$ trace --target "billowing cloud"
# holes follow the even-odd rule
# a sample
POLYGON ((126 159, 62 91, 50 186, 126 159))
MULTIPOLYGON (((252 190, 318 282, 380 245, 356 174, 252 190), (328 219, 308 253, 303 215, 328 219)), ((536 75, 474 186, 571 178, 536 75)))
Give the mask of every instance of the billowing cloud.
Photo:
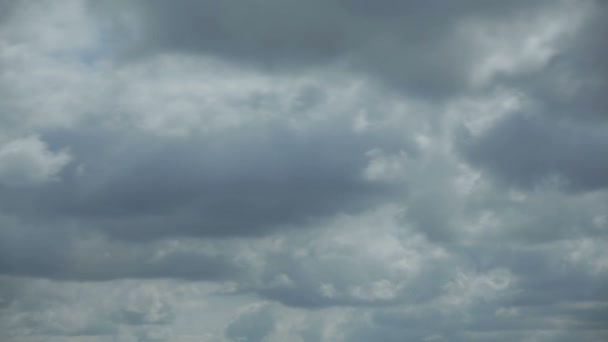
POLYGON ((0 336, 1 341, 303 341, 602 341, 608 339, 608 255, 605 247, 608 237, 608 124, 606 120, 606 4, 600 1, 463 1, 438 4, 385 0, 305 1, 120 1, 45 0, 36 2, 0 1, 0 336))

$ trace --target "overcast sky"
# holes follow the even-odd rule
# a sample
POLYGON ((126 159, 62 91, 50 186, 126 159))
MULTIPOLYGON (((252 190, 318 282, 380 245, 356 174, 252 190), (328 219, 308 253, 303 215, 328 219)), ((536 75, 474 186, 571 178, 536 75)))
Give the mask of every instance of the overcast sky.
POLYGON ((248 342, 559 341, 604 342, 608 338, 608 2, 599 0, 501 0, 417 1, 385 0, 130 0, 0 0, 0 340, 8 342, 68 342, 159 341, 248 342))

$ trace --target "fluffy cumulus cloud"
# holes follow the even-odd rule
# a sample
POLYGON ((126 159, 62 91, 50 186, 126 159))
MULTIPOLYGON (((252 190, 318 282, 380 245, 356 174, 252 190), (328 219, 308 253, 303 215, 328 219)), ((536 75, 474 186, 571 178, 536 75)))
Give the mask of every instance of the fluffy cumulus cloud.
POLYGON ((605 341, 608 337, 608 143, 607 62, 608 6, 600 0, 423 2, 383 0, 129 1, 45 0, 0 2, 0 341, 34 341, 269 341, 605 341))

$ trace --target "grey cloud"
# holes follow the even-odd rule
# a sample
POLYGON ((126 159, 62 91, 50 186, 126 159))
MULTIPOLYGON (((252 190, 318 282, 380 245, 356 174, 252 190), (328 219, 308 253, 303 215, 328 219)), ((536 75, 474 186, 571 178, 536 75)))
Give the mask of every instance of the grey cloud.
POLYGON ((593 125, 598 122, 605 124, 608 115, 606 109, 608 105, 605 95, 608 91, 608 44, 604 39, 608 32, 608 5, 602 1, 590 1, 582 4, 591 8, 580 28, 569 37, 560 40, 557 46, 557 51, 544 68, 509 79, 503 80, 508 84, 512 84, 519 88, 542 107, 545 114, 551 118, 564 117, 570 120, 587 122, 593 125))
POLYGON ((4 1, 0 1, 0 25, 6 18, 10 18, 12 11, 14 11, 18 3, 18 1, 10 0, 2 0, 4 1))
POLYGON ((411 303, 424 302, 437 295, 445 281, 452 275, 448 265, 439 262, 435 265, 425 264, 423 274, 418 274, 414 277, 407 279, 408 275, 401 275, 401 279, 388 268, 356 261, 357 255, 352 255, 353 261, 341 260, 334 260, 322 261, 322 256, 308 260, 294 260, 286 256, 276 256, 262 276, 264 278, 262 284, 254 282, 250 289, 246 284, 243 290, 254 292, 264 298, 280 302, 289 306, 315 309, 335 306, 354 307, 373 307, 392 306, 398 303, 411 303))
POLYGON ((304 342, 319 342, 323 341, 323 331, 322 333, 323 325, 319 322, 310 322, 304 326, 299 328, 298 331, 303 341, 304 342))
POLYGON ((608 199, 604 193, 590 193, 577 196, 567 197, 562 195, 548 194, 543 198, 536 198, 517 204, 505 204, 503 215, 504 215, 501 231, 494 232, 494 236, 499 239, 506 238, 512 241, 518 241, 530 243, 539 243, 558 240, 576 239, 584 236, 605 237, 607 232, 604 225, 600 220, 608 199))
POLYGON ((5 293, 10 293, 13 299, 11 305, 0 310, 0 336, 3 341, 36 341, 43 339, 51 340, 110 339, 123 339, 129 335, 140 336, 138 340, 158 340, 162 335, 162 329, 175 322, 175 306, 176 295, 180 290, 180 283, 156 281, 144 284, 126 281, 116 281, 96 283, 68 282, 58 282, 33 278, 13 277, 1 276, 0 285, 5 293), (4 291, 10 287, 12 291, 4 291))
POLYGON ((249 276, 241 281, 237 293, 253 293, 265 299, 279 302, 290 307, 310 309, 320 309, 337 306, 348 307, 376 307, 393 306, 402 303, 418 303, 425 302, 435 297, 454 274, 454 268, 460 258, 455 255, 450 258, 441 255, 431 256, 426 253, 436 247, 420 236, 409 232, 401 235, 395 225, 394 213, 389 210, 378 210, 367 214, 359 220, 339 219, 326 224, 339 227, 301 234, 294 234, 280 246, 262 253, 264 262, 259 266, 252 268, 249 276), (366 231, 372 224, 377 224, 374 235, 366 231), (366 245, 359 245, 358 240, 366 240, 366 245))
MULTIPOLYGON (((601 340, 606 338, 606 331, 600 322, 605 318, 606 306, 599 303, 588 305, 588 299, 577 295, 579 285, 593 283, 599 284, 596 279, 589 279, 590 275, 586 274, 575 284, 570 283, 562 285, 558 279, 553 279, 539 287, 537 293, 532 284, 517 282, 516 289, 503 298, 478 300, 465 307, 450 307, 439 303, 428 306, 376 310, 369 319, 355 319, 343 328, 347 333, 347 341, 364 341, 368 340, 399 341, 406 339, 414 341, 478 341, 497 340, 502 341, 531 339, 536 338, 543 341, 578 339, 588 341, 601 340), (546 301, 538 302, 534 300, 546 289, 555 288, 555 283, 567 291, 549 294, 546 301), (536 293, 525 299, 519 298, 521 293, 536 293)), ((591 296, 597 299, 602 290, 598 288, 591 290, 587 288, 581 292, 593 293, 591 296)), ((543 279, 547 273, 532 276, 543 279)), ((563 279, 575 279, 573 273, 563 279)))
POLYGON ((562 121, 539 118, 534 116, 510 115, 476 138, 463 138, 460 147, 466 157, 472 164, 480 167, 508 183, 516 186, 529 188, 543 183, 554 181, 562 182, 567 189, 578 191, 600 189, 608 186, 608 163, 604 157, 608 152, 608 141, 605 127, 567 124, 562 121))
POLYGON ((171 278, 201 280, 219 279, 230 279, 243 271, 230 257, 221 256, 211 250, 173 250, 169 243, 162 242, 134 245, 115 243, 94 237, 78 229, 72 229, 54 225, 34 225, 12 222, 4 222, 4 228, 0 233, 0 273, 9 275, 38 277, 62 280, 99 281, 127 278, 171 278))
POLYGON ((302 135, 283 127, 254 127, 227 134, 197 138, 156 138, 131 132, 131 137, 109 133, 101 140, 67 131, 45 137, 52 145, 72 148, 75 162, 61 174, 62 182, 23 189, 3 188, 2 204, 11 211, 42 220, 72 218, 113 236, 131 239, 160 237, 168 235, 212 235, 216 236, 255 235, 271 231, 281 226, 293 226, 337 213, 363 209, 396 192, 385 184, 370 182, 362 177, 367 161, 365 151, 380 146, 398 146, 397 140, 389 136, 358 136, 346 129, 327 127, 310 135, 302 135))
POLYGON ((225 331, 226 336, 236 342, 259 342, 264 341, 266 337, 272 332, 275 327, 275 319, 271 308, 264 306, 255 306, 249 308, 238 316, 235 320, 228 325, 225 331))
MULTIPOLYGON (((362 71, 398 87, 425 97, 441 97, 461 92, 469 87, 470 73, 481 56, 475 53, 476 41, 458 31, 464 22, 480 20, 508 20, 523 15, 531 15, 544 5, 543 1, 530 2, 514 1, 505 4, 497 2, 469 1, 441 5, 391 1, 375 1, 372 5, 361 1, 308 1, 304 3, 293 1, 259 1, 245 4, 231 1, 219 3, 211 1, 193 1, 185 0, 169 3, 159 1, 132 3, 130 10, 137 23, 129 35, 129 28, 124 35, 135 48, 128 52, 137 55, 170 51, 220 56, 241 64, 258 66, 268 70, 281 70, 319 65, 347 64, 350 69, 362 71)), ((106 11, 93 6, 95 12, 102 13, 106 11)), ((128 27, 130 23, 123 22, 116 25, 128 27)))
POLYGON ((8 143, 0 149, 0 184, 7 186, 19 186, 35 185, 41 183, 51 182, 55 180, 55 176, 69 163, 70 157, 67 151, 50 152, 46 146, 38 137, 34 136, 12 141, 8 143))
POLYGON ((175 321, 175 313, 171 305, 171 302, 156 291, 152 291, 144 289, 137 291, 130 292, 125 298, 125 302, 115 315, 115 322, 130 325, 144 325, 148 324, 157 325, 169 324, 175 321))

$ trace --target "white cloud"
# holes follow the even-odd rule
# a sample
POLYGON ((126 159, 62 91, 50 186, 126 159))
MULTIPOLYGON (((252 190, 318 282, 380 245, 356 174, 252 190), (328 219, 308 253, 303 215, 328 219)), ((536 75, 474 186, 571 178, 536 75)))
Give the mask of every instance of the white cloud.
POLYGON ((23 138, 11 141, 0 147, 0 183, 11 186, 37 185, 56 180, 59 173, 72 159, 69 153, 65 150, 54 152, 49 150, 47 145, 37 136, 30 136, 23 138))

